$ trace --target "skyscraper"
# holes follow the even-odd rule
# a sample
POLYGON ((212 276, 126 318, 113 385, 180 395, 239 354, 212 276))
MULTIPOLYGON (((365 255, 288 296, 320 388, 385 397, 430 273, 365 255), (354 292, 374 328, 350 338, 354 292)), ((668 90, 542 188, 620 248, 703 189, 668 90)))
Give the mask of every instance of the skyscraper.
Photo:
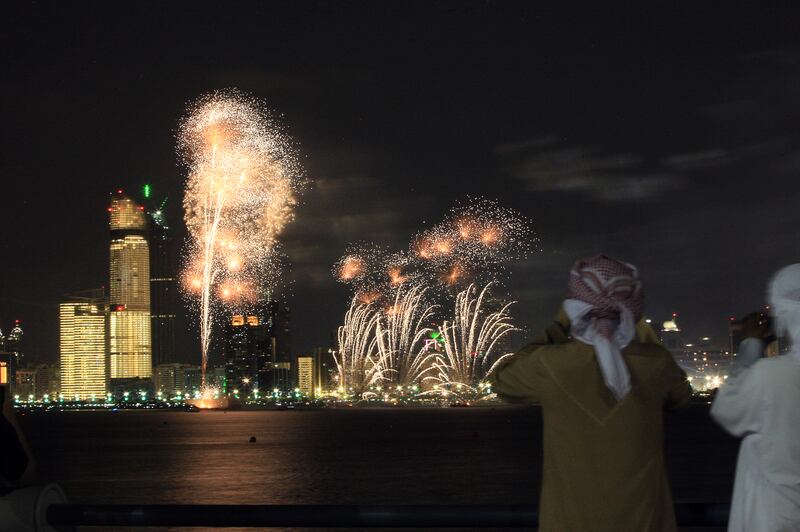
POLYGON ((149 247, 147 237, 147 223, 143 207, 136 204, 120 190, 112 196, 110 210, 110 312, 109 329, 110 351, 110 375, 112 379, 149 379, 152 375, 150 299, 150 276, 149 247))
MULTIPOLYGON (((171 232, 166 219, 166 199, 149 207, 147 213, 150 223, 150 275, 152 342, 152 359, 155 366, 175 361, 175 326, 178 304, 175 257, 171 232)), ((143 195, 147 201, 151 198, 152 190, 151 185, 143 185, 143 195)))
POLYGON ((231 393, 235 390, 239 390, 242 394, 247 395, 260 388, 266 390, 270 384, 269 376, 272 368, 271 351, 271 341, 268 324, 264 322, 263 318, 256 315, 233 315, 226 327, 225 342, 225 361, 226 377, 225 387, 221 386, 224 392, 231 393))
POLYGON ((19 359, 22 357, 21 346, 23 335, 23 331, 21 327, 20 320, 15 320, 14 326, 8 335, 5 339, 5 346, 9 351, 14 352, 19 359))
POLYGON ((664 347, 669 350, 675 360, 679 363, 684 352, 684 344, 680 328, 677 323, 677 314, 673 313, 670 320, 663 322, 662 328, 660 332, 660 339, 664 347))
POLYGON ((101 290, 88 292, 85 297, 68 297, 66 301, 60 304, 60 355, 61 393, 70 400, 76 398, 84 399, 104 396, 108 389, 109 369, 108 356, 106 303, 101 290))

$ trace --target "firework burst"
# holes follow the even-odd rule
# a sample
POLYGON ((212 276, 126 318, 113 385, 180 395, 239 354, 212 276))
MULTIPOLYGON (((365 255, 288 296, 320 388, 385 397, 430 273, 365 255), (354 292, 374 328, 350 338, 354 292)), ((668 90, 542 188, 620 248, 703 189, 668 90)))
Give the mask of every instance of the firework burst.
POLYGON ((262 104, 235 91, 223 91, 204 96, 191 106, 180 127, 178 148, 188 172, 184 199, 185 221, 190 235, 183 287, 199 302, 203 382, 205 375, 215 305, 247 306, 257 302, 263 295, 261 291, 276 280, 276 239, 286 224, 292 220, 299 183, 300 169, 290 142, 281 132, 262 104))
POLYGON ((358 243, 348 246, 345 255, 333 266, 333 274, 336 279, 351 286, 355 295, 361 303, 365 304, 382 302, 389 299, 393 290, 411 280, 411 275, 409 271, 408 259, 401 253, 390 253, 387 249, 373 244, 363 243, 358 243))
POLYGON ((372 305, 360 303, 355 297, 345 315, 344 324, 338 328, 339 350, 334 355, 337 373, 337 384, 340 393, 361 399, 366 397, 370 388, 389 379, 388 355, 381 348, 386 333, 381 322, 382 314, 380 310, 372 305))
POLYGON ((334 265, 333 274, 336 279, 351 286, 361 301, 390 301, 398 288, 405 285, 418 284, 444 289, 451 296, 471 283, 486 284, 502 276, 508 263, 513 260, 524 258, 536 242, 531 232, 528 220, 516 212, 487 199, 472 199, 454 207, 442 222, 416 234, 412 239, 407 252, 390 252, 385 248, 370 243, 359 243, 349 246, 344 256, 334 265))
MULTIPOLYGON (((528 221, 519 214, 490 200, 477 199, 455 206, 442 222, 416 234, 410 243, 408 252, 391 252, 379 246, 363 243, 351 245, 333 269, 334 276, 353 289, 353 302, 340 332, 340 353, 361 365, 371 364, 375 371, 369 378, 358 377, 359 386, 354 387, 362 392, 378 383, 389 379, 401 389, 428 381, 438 381, 436 389, 422 394, 448 393, 451 389, 475 392, 481 381, 492 368, 503 340, 515 330, 509 312, 510 304, 498 304, 490 298, 490 291, 512 260, 525 257, 537 240, 532 236, 528 221), (432 325, 439 306, 431 303, 441 297, 454 303, 453 314, 438 327, 432 325), (369 321, 355 319, 355 307, 364 313, 373 306, 383 308, 383 312, 372 312, 369 321), (431 340, 433 344, 421 346, 422 340, 431 340), (359 338, 358 349, 353 348, 355 338, 359 338)), ((351 373, 368 375, 363 369, 351 373)))
POLYGON ((460 288, 472 282, 485 283, 493 280, 503 273, 505 266, 509 261, 525 257, 535 241, 531 234, 528 221, 518 213, 487 199, 473 199, 454 207, 444 221, 415 235, 410 248, 410 253, 417 260, 419 270, 441 286, 460 288))
POLYGON ((489 283, 480 290, 473 283, 457 294, 452 321, 445 321, 439 329, 444 340, 443 353, 437 362, 440 383, 450 389, 464 387, 474 391, 480 380, 490 372, 502 340, 509 334, 518 330, 512 323, 512 319, 508 311, 514 302, 507 303, 494 311, 487 309, 487 300, 492 283, 489 283))
POLYGON ((384 314, 384 322, 385 334, 380 337, 379 345, 389 367, 393 370, 391 376, 393 381, 402 386, 410 386, 431 377, 429 375, 434 369, 435 354, 429 353, 423 344, 426 335, 432 331, 426 324, 432 319, 436 306, 427 303, 427 295, 428 289, 420 285, 414 285, 407 289, 402 287, 397 289, 393 303, 386 308, 384 314))

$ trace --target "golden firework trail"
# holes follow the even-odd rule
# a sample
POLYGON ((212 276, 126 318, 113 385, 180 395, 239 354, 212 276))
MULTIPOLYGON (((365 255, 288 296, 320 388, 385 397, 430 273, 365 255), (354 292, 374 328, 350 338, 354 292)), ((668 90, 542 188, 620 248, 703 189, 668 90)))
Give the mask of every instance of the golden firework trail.
POLYGON ((443 351, 436 363, 440 384, 451 388, 462 386, 473 390, 490 371, 499 345, 505 336, 519 329, 514 326, 508 310, 514 302, 505 303, 499 310, 491 311, 486 308, 486 302, 492 283, 488 283, 479 291, 473 283, 457 294, 452 321, 445 321, 439 329, 444 340, 443 351))
POLYGON ((382 327, 380 310, 372 304, 360 304, 354 297, 349 309, 345 315, 344 324, 338 328, 338 350, 334 355, 337 373, 337 391, 344 396, 352 396, 358 399, 366 398, 370 388, 387 380, 389 371, 387 354, 380 349, 386 330, 382 327))
POLYGON ((427 379, 434 370, 435 353, 428 352, 424 343, 425 337, 434 330, 426 325, 432 320, 436 306, 426 303, 428 288, 418 284, 408 288, 398 287, 393 303, 385 309, 383 319, 385 334, 379 337, 379 347, 387 361, 387 365, 392 371, 390 377, 393 382, 402 386, 410 386, 427 379))
POLYGON ((260 102, 234 91, 222 91, 206 95, 190 106, 179 130, 178 147, 187 171, 184 202, 185 220, 189 233, 188 254, 185 264, 184 287, 199 303, 203 383, 204 383, 215 305, 248 306, 261 299, 264 287, 275 280, 276 239, 286 224, 292 220, 300 176, 300 169, 291 144, 260 102))

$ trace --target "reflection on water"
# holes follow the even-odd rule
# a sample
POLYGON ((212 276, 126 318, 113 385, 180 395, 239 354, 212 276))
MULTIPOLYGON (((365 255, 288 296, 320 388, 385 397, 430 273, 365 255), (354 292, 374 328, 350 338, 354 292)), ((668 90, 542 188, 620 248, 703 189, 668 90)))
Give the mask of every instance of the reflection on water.
MULTIPOLYGON (((37 457, 43 478, 62 484, 73 502, 97 503, 274 504, 490 504, 495 503, 528 504, 537 502, 541 453, 541 420, 538 408, 497 408, 459 409, 390 409, 232 412, 202 411, 198 413, 137 411, 28 414, 21 421, 37 457)), ((729 500, 737 445, 710 422, 705 405, 697 405, 667 418, 667 458, 675 499, 729 500)))

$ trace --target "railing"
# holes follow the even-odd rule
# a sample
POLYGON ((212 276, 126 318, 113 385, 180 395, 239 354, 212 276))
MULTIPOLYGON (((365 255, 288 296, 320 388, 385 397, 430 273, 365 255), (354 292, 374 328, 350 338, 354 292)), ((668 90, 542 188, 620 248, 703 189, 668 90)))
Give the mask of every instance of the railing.
MULTIPOLYGON (((426 528, 449 527, 480 528, 537 527, 538 513, 535 507, 522 505, 118 505, 50 504, 46 511, 46 519, 51 526, 109 526, 159 527, 171 526, 240 527, 285 527, 426 528)), ((728 504, 717 504, 690 502, 679 502, 674 505, 678 527, 724 527, 727 523, 729 508, 728 504)))

